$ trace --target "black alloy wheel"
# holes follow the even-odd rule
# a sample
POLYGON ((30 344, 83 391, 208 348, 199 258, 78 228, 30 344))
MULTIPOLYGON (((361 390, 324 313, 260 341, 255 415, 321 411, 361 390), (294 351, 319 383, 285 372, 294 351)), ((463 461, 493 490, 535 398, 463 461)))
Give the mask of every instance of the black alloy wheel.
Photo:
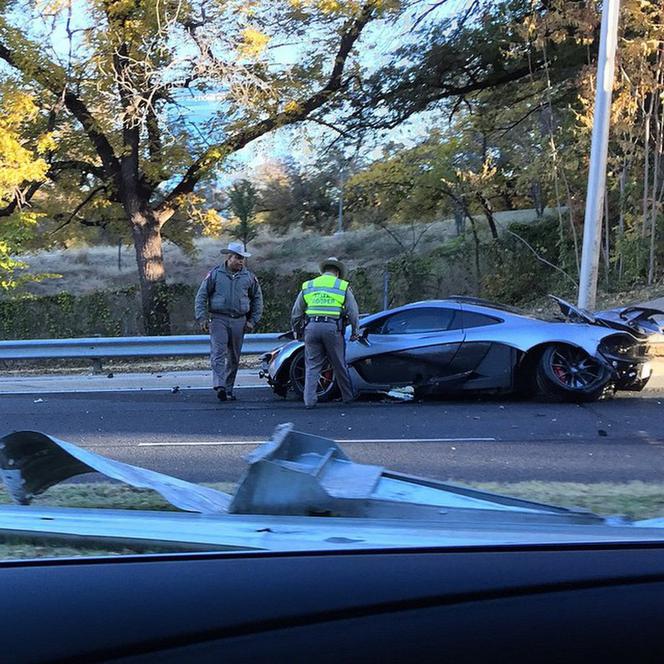
POLYGON ((537 383, 540 390, 546 397, 575 401, 593 401, 608 395, 611 378, 611 371, 597 359, 590 356, 582 349, 568 345, 558 344, 547 347, 542 355, 537 370, 537 383))
MULTIPOLYGON (((338 387, 334 378, 334 374, 330 364, 326 362, 320 376, 317 387, 317 399, 322 402, 331 400, 338 395, 338 387)), ((305 381, 305 365, 304 352, 300 352, 294 358, 290 366, 289 371, 290 385, 298 398, 303 398, 305 381)))

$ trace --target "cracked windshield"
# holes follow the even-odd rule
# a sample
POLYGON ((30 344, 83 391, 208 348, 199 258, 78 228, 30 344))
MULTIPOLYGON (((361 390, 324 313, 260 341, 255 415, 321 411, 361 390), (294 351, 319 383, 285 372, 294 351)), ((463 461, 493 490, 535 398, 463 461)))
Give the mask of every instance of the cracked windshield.
POLYGON ((2 560, 88 557, 211 552, 258 553, 557 544, 561 542, 655 542, 664 540, 664 32, 659 1, 529 0, 2 0, 0 8, 0 551, 2 560))

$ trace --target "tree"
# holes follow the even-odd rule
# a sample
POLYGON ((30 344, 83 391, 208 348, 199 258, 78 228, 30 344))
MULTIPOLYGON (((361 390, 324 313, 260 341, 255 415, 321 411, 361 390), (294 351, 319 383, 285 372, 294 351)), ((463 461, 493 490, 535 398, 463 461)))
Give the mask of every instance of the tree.
POLYGON ((257 190, 250 181, 243 179, 233 184, 228 195, 230 208, 237 222, 230 230, 231 235, 242 242, 246 251, 248 243, 257 236, 257 230, 254 221, 258 198, 257 190))
POLYGON ((37 4, 23 0, 0 2, 0 56, 26 90, 36 89, 43 109, 58 107, 57 123, 53 135, 57 145, 50 158, 47 177, 26 182, 26 187, 51 193, 55 188, 71 210, 62 223, 80 221, 95 224, 122 221, 129 229, 135 247, 146 330, 150 333, 168 332, 168 310, 162 294, 166 277, 161 244, 166 223, 184 223, 182 214, 201 182, 214 176, 216 168, 253 141, 277 129, 325 114, 347 90, 360 65, 357 55, 367 24, 399 11, 399 3, 380 0, 294 0, 264 1, 163 0, 88 0, 74 4, 65 0, 37 4), (187 94, 215 96, 216 112, 198 128, 181 112, 187 94), (271 55, 290 42, 303 45, 295 64, 284 65, 271 55), (66 34, 68 47, 62 49, 57 39, 66 34), (305 31, 316 38, 303 41, 305 31))
MULTIPOLYGON (((547 58, 532 49, 528 32, 523 30, 523 25, 543 20, 551 11, 552 0, 474 0, 459 21, 456 17, 422 21, 387 63, 359 81, 357 93, 350 96, 344 108, 346 130, 377 130, 396 127, 412 116, 433 109, 451 109, 452 114, 462 107, 467 99, 483 91, 499 89, 549 75, 557 82, 574 76, 587 63, 588 45, 569 41, 561 49, 551 40, 547 58)), ((434 3, 434 9, 444 8, 445 2, 434 3)), ((436 15, 427 11, 428 18, 436 15)))
POLYGON ((261 202, 260 208, 266 223, 278 233, 284 233, 293 228, 323 233, 330 233, 336 225, 339 190, 339 172, 338 164, 326 155, 315 163, 302 168, 291 161, 276 165, 263 172, 259 182, 261 202))
POLYGON ((48 165, 42 156, 49 148, 48 135, 40 136, 32 145, 24 137, 37 116, 39 110, 32 97, 8 83, 0 89, 0 105, 4 111, 0 119, 0 206, 0 288, 0 292, 14 289, 22 279, 16 274, 25 265, 14 257, 33 235, 39 216, 29 209, 23 209, 26 195, 30 193, 23 190, 22 185, 27 181, 38 181, 43 178, 48 169, 48 165))

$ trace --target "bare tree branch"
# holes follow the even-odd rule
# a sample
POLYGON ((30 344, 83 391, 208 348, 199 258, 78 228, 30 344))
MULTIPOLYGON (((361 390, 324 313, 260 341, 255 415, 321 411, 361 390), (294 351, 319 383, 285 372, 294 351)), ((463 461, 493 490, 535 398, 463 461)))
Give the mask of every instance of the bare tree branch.
MULTIPOLYGON (((77 217, 81 210, 87 205, 100 193, 106 190, 106 186, 99 186, 92 190, 84 200, 80 203, 63 223, 49 234, 54 235, 68 225, 76 217, 77 217)), ((96 224, 91 222, 85 222, 85 220, 80 220, 83 225, 103 225, 100 223, 96 224)))
POLYGON ((239 131, 222 143, 208 148, 189 168, 180 181, 157 209, 157 214, 162 218, 162 225, 173 213, 177 205, 177 199, 182 196, 191 193, 199 180, 220 160, 274 129, 296 123, 308 118, 312 112, 321 106, 343 87, 343 72, 350 53, 365 27, 375 15, 374 2, 370 1, 357 16, 347 21, 342 31, 339 47, 335 56, 331 73, 325 86, 291 109, 284 110, 266 119, 239 131))
POLYGON ((532 252, 536 259, 559 272, 562 274, 574 284, 575 288, 578 288, 578 283, 574 278, 561 268, 550 262, 544 258, 521 236, 508 229, 504 229, 506 233, 510 234, 519 240, 532 252))

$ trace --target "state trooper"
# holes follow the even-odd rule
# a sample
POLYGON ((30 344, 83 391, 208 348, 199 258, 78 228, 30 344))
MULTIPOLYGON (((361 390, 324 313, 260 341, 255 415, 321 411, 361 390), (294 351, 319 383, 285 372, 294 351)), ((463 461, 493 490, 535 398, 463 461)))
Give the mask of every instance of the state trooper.
POLYGON ((317 387, 321 372, 327 358, 331 365, 344 402, 352 402, 356 396, 354 392, 345 358, 345 346, 344 329, 346 321, 351 325, 351 340, 358 339, 359 312, 357 303, 348 283, 344 278, 346 274, 345 265, 335 257, 329 257, 320 263, 321 276, 303 283, 291 312, 291 325, 300 338, 304 328, 305 356, 305 374, 304 403, 306 408, 313 408, 317 401, 317 387))
POLYGON ((245 332, 251 332, 259 321, 263 310, 263 299, 260 285, 256 276, 245 267, 246 260, 251 254, 245 251, 242 242, 232 242, 220 253, 229 255, 224 263, 213 268, 202 281, 195 298, 195 318, 202 332, 210 332, 211 352, 210 356, 213 382, 213 387, 220 401, 234 400, 233 389, 239 365, 242 344, 245 332))

